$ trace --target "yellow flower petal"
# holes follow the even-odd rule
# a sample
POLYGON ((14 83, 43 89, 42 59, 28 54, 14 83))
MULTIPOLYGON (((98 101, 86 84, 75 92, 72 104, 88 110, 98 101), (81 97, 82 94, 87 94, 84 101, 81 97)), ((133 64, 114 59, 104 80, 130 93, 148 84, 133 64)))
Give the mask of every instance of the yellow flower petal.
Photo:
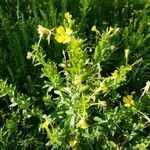
POLYGON ((55 38, 58 43, 64 43, 62 44, 69 43, 71 41, 71 37, 72 31, 70 28, 65 29, 63 26, 61 26, 56 29, 56 33, 55 38))
POLYGON ((64 34, 65 32, 65 30, 63 26, 59 26, 56 30, 57 34, 64 34))
POLYGON ((71 41, 71 37, 69 36, 65 36, 65 39, 63 43, 66 44, 64 43, 69 43, 71 41))
POLYGON ((55 38, 58 43, 63 43, 64 41, 64 37, 60 35, 56 35, 55 38))
POLYGON ((125 97, 123 97, 123 100, 125 107, 129 107, 133 105, 134 105, 133 96, 132 95, 128 95, 125 97))

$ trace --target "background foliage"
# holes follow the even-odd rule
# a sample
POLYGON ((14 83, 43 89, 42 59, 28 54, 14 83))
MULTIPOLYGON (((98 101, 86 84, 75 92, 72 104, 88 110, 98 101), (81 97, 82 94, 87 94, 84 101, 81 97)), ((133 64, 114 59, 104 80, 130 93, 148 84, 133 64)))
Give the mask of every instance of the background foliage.
MULTIPOLYGON (((39 131, 39 126, 42 121, 42 115, 45 114, 49 115, 56 110, 56 104, 49 104, 49 95, 54 99, 59 97, 53 90, 49 91, 43 89, 45 78, 40 78, 42 65, 34 66, 27 58, 27 51, 32 51, 32 47, 39 38, 37 31, 38 25, 42 25, 50 29, 57 27, 63 23, 64 15, 66 12, 70 12, 75 20, 77 26, 74 26, 75 34, 78 37, 89 41, 84 43, 82 49, 89 49, 88 56, 90 58, 94 55, 95 47, 103 49, 114 46, 113 52, 109 52, 106 57, 101 63, 101 75, 106 78, 110 76, 113 71, 125 64, 124 50, 129 49, 128 63, 132 64, 140 59, 135 68, 128 73, 125 84, 117 89, 114 98, 119 92, 121 95, 120 100, 124 96, 133 93, 135 99, 139 100, 145 86, 150 77, 150 63, 149 59, 150 43, 150 2, 146 0, 69 0, 31 0, 0 0, 0 7, 0 79, 1 77, 0 86, 0 149, 44 149, 50 149, 49 144, 45 145, 48 142, 47 135, 39 131), (116 28, 120 30, 113 38, 109 39, 109 43, 105 42, 95 33, 90 31, 93 25, 96 25, 97 29, 105 36, 107 29, 111 27, 116 28), (18 101, 16 103, 16 96, 18 101)), ((132 113, 132 110, 127 110, 124 108, 117 110, 118 102, 113 102, 107 111, 106 116, 104 114, 99 118, 95 118, 97 125, 91 129, 99 134, 102 129, 105 134, 105 138, 92 140, 99 142, 88 143, 84 138, 80 138, 81 143, 87 143, 80 146, 81 148, 86 146, 90 149, 96 149, 97 145, 103 145, 102 149, 116 149, 115 142, 121 150, 121 145, 128 149, 144 149, 149 148, 148 142, 150 137, 149 132, 149 122, 141 116, 139 112, 132 113), (109 122, 99 125, 100 118, 109 122), (121 130, 118 134, 116 128, 115 121, 121 130), (108 143, 105 143, 106 136, 108 139, 108 143), (102 128, 107 124, 108 128, 102 128), (122 133, 118 138, 121 131, 122 133)), ((57 64, 62 63, 63 55, 62 50, 66 50, 66 45, 58 44, 53 38, 49 46, 45 40, 41 40, 41 46, 44 50, 46 62, 52 61, 57 64)), ((143 102, 137 102, 137 109, 144 113, 146 116, 150 116, 149 99, 149 94, 143 96, 143 102)), ((90 108, 89 113, 92 117, 100 114, 94 109, 90 108)), ((60 72, 61 68, 57 66, 60 72)), ((110 99, 111 97, 104 97, 110 99)))

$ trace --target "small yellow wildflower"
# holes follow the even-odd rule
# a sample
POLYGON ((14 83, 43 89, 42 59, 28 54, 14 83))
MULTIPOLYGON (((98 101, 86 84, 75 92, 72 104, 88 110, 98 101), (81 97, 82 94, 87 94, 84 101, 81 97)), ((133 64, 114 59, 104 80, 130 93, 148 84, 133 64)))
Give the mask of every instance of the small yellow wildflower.
POLYGON ((56 34, 55 38, 58 43, 64 43, 62 44, 69 43, 71 41, 71 37, 72 31, 70 28, 66 28, 66 30, 63 26, 59 26, 56 30, 56 34))
POLYGON ((66 13, 65 14, 65 18, 69 21, 67 22, 71 21, 72 17, 71 13, 70 15, 69 12, 68 12, 66 13))
POLYGON ((72 149, 72 150, 76 150, 78 147, 79 142, 76 140, 71 140, 70 139, 69 144, 72 149))
POLYGON ((129 107, 133 105, 134 105, 133 96, 132 95, 128 95, 125 97, 123 97, 123 100, 125 107, 129 107))
POLYGON ((99 90, 103 92, 101 93, 106 93, 108 90, 108 86, 104 83, 102 82, 100 85, 100 86, 99 90))
POLYGON ((81 118, 81 120, 77 123, 77 127, 84 129, 88 128, 88 125, 85 119, 86 118, 81 118))

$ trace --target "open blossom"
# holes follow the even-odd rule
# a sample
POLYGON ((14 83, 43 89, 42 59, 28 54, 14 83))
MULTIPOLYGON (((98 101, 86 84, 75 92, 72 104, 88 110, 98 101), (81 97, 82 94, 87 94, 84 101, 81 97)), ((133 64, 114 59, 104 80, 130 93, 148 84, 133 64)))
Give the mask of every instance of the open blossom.
POLYGON ((55 38, 58 43, 64 43, 62 44, 69 43, 71 41, 71 37, 72 31, 70 28, 66 28, 66 30, 63 26, 59 26, 56 30, 56 34, 55 38))
POLYGON ((123 97, 123 100, 125 107, 129 107, 133 105, 134 105, 133 96, 132 95, 128 95, 125 97, 123 97))

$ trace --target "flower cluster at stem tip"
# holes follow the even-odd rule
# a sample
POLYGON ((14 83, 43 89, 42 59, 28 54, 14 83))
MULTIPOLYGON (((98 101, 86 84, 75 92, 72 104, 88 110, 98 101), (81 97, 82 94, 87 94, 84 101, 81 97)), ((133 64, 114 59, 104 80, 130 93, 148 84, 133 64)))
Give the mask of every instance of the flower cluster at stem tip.
POLYGON ((125 97, 123 97, 123 100, 125 107, 130 107, 134 105, 133 96, 132 95, 128 95, 125 97))
POLYGON ((62 44, 69 43, 71 41, 71 37, 72 31, 70 28, 64 28, 63 26, 59 26, 56 30, 56 33, 55 38, 58 43, 64 43, 62 44))
POLYGON ((61 43, 65 44, 70 42, 72 38, 72 34, 73 32, 71 28, 73 22, 72 19, 72 15, 68 14, 70 13, 68 12, 66 13, 65 14, 65 19, 67 20, 67 24, 64 25, 66 26, 59 26, 56 30, 55 40, 59 43, 61 43))
POLYGON ((40 37, 39 42, 40 42, 43 37, 46 37, 47 41, 48 39, 48 44, 50 44, 50 39, 52 32, 53 29, 51 30, 48 29, 40 25, 39 25, 37 30, 39 34, 39 39, 40 37))

